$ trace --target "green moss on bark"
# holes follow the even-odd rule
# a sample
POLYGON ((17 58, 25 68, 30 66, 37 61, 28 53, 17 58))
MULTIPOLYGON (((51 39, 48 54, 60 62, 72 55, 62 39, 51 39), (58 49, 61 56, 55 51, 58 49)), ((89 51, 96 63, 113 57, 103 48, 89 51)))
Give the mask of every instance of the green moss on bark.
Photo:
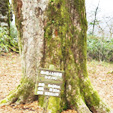
MULTIPOLYGON (((77 108, 77 103, 79 99, 80 98, 81 98, 79 83, 80 84, 79 78, 77 75, 79 72, 80 67, 79 69, 80 64, 75 63, 76 61, 74 60, 79 60, 79 63, 81 59, 73 58, 76 56, 72 53, 79 54, 77 53, 75 53, 75 48, 79 47, 78 48, 77 52, 81 49, 82 50, 80 45, 86 46, 84 43, 82 44, 83 37, 85 41, 86 35, 85 33, 85 35, 81 32, 83 27, 80 26, 83 24, 79 25, 79 19, 78 15, 79 15, 76 11, 76 9, 72 14, 71 11, 73 9, 70 9, 73 4, 74 3, 59 0, 55 0, 50 2, 48 7, 47 14, 48 18, 46 28, 45 26, 45 31, 46 49, 46 62, 45 67, 48 67, 49 63, 50 63, 54 64, 57 69, 61 69, 65 70, 64 85, 65 86, 64 91, 65 94, 62 94, 62 100, 65 100, 65 102, 62 102, 63 106, 65 106, 64 109, 68 107, 77 108), (74 21, 76 21, 78 22, 78 26, 74 25, 74 21), (74 17, 72 16, 75 15, 74 17), (81 35, 82 34, 84 35, 81 35)), ((74 7, 76 7, 76 4, 74 4, 74 7)), ((83 53, 85 53, 84 56, 86 55, 86 52, 83 53)), ((86 24, 88 24, 84 22, 86 21, 83 22, 86 24)), ((81 20, 82 21, 83 17, 81 20)), ((82 51, 81 53, 83 54, 82 51)), ((75 24, 77 24, 76 22, 75 24)), ((85 17, 84 18, 85 20, 85 17)))
POLYGON ((14 90, 10 92, 8 96, 4 99, 0 101, 0 106, 3 105, 4 105, 7 104, 5 105, 15 102, 18 104, 19 103, 25 103, 26 100, 27 102, 28 97, 31 97, 29 96, 34 95, 34 84, 35 84, 32 79, 27 78, 23 78, 22 81, 22 83, 14 90))
POLYGON ((87 70, 86 62, 87 62, 87 47, 86 39, 87 23, 85 9, 85 1, 77 0, 72 1, 58 0, 52 0, 50 2, 46 13, 48 17, 46 26, 45 27, 45 32, 46 50, 45 68, 46 66, 47 68, 50 63, 55 65, 56 69, 61 69, 65 71, 64 84, 65 87, 62 94, 62 101, 61 99, 62 107, 63 109, 70 108, 75 109, 79 109, 79 105, 81 104, 85 104, 90 105, 89 108, 93 106, 99 106, 100 100, 100 98, 97 92, 93 88, 91 83, 88 77, 87 70), (86 81, 88 82, 83 82, 86 81), (82 98, 82 103, 81 101, 82 98))
POLYGON ((49 99, 48 110, 52 111, 50 112, 53 113, 59 113, 61 109, 60 103, 61 99, 57 97, 50 97, 49 99))

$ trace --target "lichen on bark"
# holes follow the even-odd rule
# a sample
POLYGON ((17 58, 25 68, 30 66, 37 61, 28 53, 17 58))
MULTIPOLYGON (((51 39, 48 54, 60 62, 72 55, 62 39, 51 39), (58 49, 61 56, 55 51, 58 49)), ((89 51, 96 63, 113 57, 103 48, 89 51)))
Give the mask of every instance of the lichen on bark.
POLYGON ((18 103, 25 102, 25 100, 29 100, 28 96, 29 97, 31 94, 33 99, 34 92, 33 94, 38 69, 41 65, 42 53, 43 49, 44 31, 44 23, 43 25, 44 20, 46 17, 44 14, 40 13, 39 14, 38 18, 35 11, 36 7, 41 8, 42 11, 45 12, 48 2, 47 0, 43 0, 39 5, 37 0, 36 2, 32 2, 32 0, 25 1, 27 0, 19 0, 15 1, 13 0, 14 7, 15 11, 17 27, 19 36, 19 42, 20 50, 22 61, 22 79, 20 85, 3 100, 1 100, 0 104, 3 105, 1 104, 16 102, 18 103), (24 3, 24 7, 23 5, 24 3), (27 78, 27 82, 26 80, 27 78))

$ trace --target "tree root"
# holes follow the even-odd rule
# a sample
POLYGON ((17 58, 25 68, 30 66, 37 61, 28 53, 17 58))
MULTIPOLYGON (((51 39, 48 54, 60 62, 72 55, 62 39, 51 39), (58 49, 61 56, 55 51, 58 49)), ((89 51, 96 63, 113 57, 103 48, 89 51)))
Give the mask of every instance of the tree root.
POLYGON ((81 96, 79 99, 79 102, 77 102, 77 112, 80 113, 92 113, 87 106, 83 100, 81 96))
MULTIPOLYGON (((90 113, 94 112, 99 113, 113 113, 112 109, 105 104, 99 96, 97 92, 98 91, 95 91, 93 87, 90 83, 89 79, 85 79, 87 80, 82 81, 83 85, 81 88, 82 89, 81 92, 78 93, 78 95, 76 95, 74 99, 75 99, 74 105, 72 105, 74 109, 78 111, 78 113, 90 113), (81 95, 80 97, 82 91, 83 93, 82 92, 83 98, 81 95)), ((28 79, 23 79, 21 85, 20 85, 14 90, 10 92, 8 96, 4 99, 0 101, 0 106, 7 105, 14 103, 18 104, 23 103, 24 103, 29 100, 30 97, 32 97, 31 101, 33 99, 34 95, 34 83, 30 81, 33 81, 28 79)), ((57 110, 58 106, 57 104, 61 102, 59 101, 63 101, 61 100, 57 101, 59 100, 55 98, 50 98, 49 100, 50 102, 48 104, 49 109, 50 110, 52 111, 52 107, 49 107, 50 106, 51 106, 51 103, 54 103, 54 105, 53 107, 57 106, 56 107, 55 109, 57 110)), ((72 101, 71 99, 70 102, 72 101)), ((53 113, 55 112, 51 112, 53 113)), ((73 100, 73 97, 72 98, 73 100)), ((60 110, 60 107, 59 108, 60 110)))
POLYGON ((93 87, 88 77, 86 78, 82 81, 82 88, 81 88, 84 94, 84 98, 89 108, 92 112, 101 113, 113 113, 111 108, 102 100, 98 94, 98 93, 93 87))
POLYGON ((28 97, 33 97, 34 93, 33 95, 34 87, 33 89, 34 85, 33 84, 35 83, 30 82, 28 82, 32 80, 28 80, 24 79, 21 84, 22 85, 20 85, 14 90, 10 92, 8 96, 4 99, 0 101, 0 106, 7 105, 9 105, 13 103, 20 104, 20 103, 24 103, 30 98, 28 97))

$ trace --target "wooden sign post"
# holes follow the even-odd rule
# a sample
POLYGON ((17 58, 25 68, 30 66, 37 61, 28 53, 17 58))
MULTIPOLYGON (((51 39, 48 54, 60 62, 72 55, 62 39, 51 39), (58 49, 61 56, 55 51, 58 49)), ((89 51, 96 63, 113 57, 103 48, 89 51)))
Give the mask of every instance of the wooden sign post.
POLYGON ((60 94, 63 81, 63 73, 64 73, 63 71, 59 71, 55 70, 49 68, 49 69, 40 68, 39 71, 38 78, 35 89, 35 95, 41 95, 45 96, 44 100, 45 104, 44 105, 44 109, 43 113, 47 113, 47 110, 48 100, 50 96, 59 97, 60 97, 60 94))

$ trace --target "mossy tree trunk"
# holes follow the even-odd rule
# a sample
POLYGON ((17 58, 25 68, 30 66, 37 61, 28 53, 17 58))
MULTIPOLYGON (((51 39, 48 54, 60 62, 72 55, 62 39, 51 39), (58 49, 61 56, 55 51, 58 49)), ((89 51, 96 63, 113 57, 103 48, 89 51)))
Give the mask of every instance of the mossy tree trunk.
MULTIPOLYGON (((64 87, 61 94, 61 99, 53 98, 49 98, 48 108, 52 113, 56 113, 64 109, 68 109, 68 108, 77 110, 80 113, 92 113, 90 112, 99 113, 112 113, 111 109, 105 104, 99 96, 97 92, 93 87, 88 77, 86 63, 86 38, 87 24, 85 10, 85 0, 33 0, 35 1, 29 0, 16 0, 18 1, 13 1, 14 7, 16 11, 16 15, 17 19, 16 18, 17 27, 19 31, 19 37, 20 53, 22 57, 22 66, 23 76, 20 84, 15 91, 11 92, 7 98, 1 101, 1 104, 15 102, 20 103, 30 99, 33 97, 34 87, 39 66, 40 67, 48 68, 50 64, 54 64, 55 68, 59 70, 65 70, 64 83, 64 87), (57 105, 58 102, 62 105, 57 105)), ((39 102, 43 105, 42 97, 39 97, 39 102)))

